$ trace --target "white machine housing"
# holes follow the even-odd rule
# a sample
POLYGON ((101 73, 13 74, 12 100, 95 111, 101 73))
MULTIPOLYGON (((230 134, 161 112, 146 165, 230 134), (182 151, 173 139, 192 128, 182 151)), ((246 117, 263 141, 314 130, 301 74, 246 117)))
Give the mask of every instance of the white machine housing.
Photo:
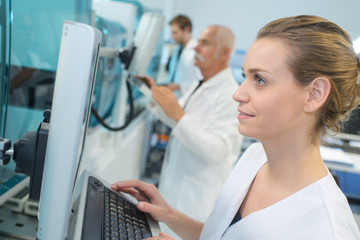
POLYGON ((83 148, 91 101, 98 57, 98 52, 100 47, 102 35, 98 30, 84 24, 64 20, 56 77, 47 147, 43 176, 38 217, 39 221, 37 236, 39 240, 55 239, 64 240, 66 236, 71 208, 71 201, 79 162, 83 148))

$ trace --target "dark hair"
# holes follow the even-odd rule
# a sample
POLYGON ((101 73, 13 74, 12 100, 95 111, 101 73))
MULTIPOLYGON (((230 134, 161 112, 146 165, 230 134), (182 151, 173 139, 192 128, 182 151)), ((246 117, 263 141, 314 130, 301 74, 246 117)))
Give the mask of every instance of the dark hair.
POLYGON ((192 30, 192 25, 191 21, 187 16, 183 15, 178 15, 172 19, 169 23, 171 25, 175 24, 179 26, 181 30, 185 30, 186 27, 189 27, 190 33, 192 30))
POLYGON ((288 46, 291 53, 287 58, 287 62, 289 67, 299 84, 306 86, 319 76, 325 77, 331 82, 331 90, 327 100, 321 110, 318 122, 315 128, 316 137, 325 133, 327 129, 338 132, 342 121, 347 119, 352 109, 359 105, 360 88, 357 82, 358 74, 357 57, 354 51, 351 38, 344 30, 337 25, 321 17, 308 15, 302 15, 298 16, 283 18, 271 22, 265 26, 258 32, 257 39, 266 38, 277 38, 283 41, 288 46))

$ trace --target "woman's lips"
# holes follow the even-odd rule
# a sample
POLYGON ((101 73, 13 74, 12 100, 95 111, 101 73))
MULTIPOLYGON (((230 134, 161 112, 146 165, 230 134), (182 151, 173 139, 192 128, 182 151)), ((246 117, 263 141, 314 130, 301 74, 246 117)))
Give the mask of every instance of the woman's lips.
POLYGON ((249 114, 239 110, 238 119, 241 120, 248 119, 254 117, 254 115, 249 114))

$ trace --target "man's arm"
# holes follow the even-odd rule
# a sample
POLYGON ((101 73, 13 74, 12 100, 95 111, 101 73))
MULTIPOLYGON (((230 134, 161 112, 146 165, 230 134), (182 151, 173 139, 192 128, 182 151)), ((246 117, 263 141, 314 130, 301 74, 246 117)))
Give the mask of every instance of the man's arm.
POLYGON ((157 102, 169 118, 173 119, 176 123, 177 122, 185 115, 185 113, 179 104, 175 96, 172 91, 168 88, 164 86, 155 86, 151 88, 152 92, 152 95, 153 99, 157 102))
POLYGON ((236 118, 236 103, 230 99, 224 99, 214 102, 206 102, 207 104, 211 104, 212 106, 206 114, 207 118, 207 122, 201 122, 197 117, 186 114, 179 104, 174 94, 167 87, 156 87, 158 86, 152 88, 152 95, 154 99, 159 105, 168 117, 176 122, 177 124, 173 126, 172 134, 187 148, 199 156, 207 161, 211 162, 224 161, 224 156, 228 156, 229 152, 235 152, 234 148, 240 149, 241 137, 237 130, 238 122, 236 118))

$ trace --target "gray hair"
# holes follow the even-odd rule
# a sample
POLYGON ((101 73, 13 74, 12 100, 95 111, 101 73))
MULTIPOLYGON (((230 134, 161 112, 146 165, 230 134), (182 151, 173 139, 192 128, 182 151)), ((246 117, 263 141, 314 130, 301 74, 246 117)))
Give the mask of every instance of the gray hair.
POLYGON ((215 28, 216 33, 215 34, 214 40, 215 40, 217 46, 217 50, 215 54, 215 57, 218 57, 218 54, 220 50, 224 47, 230 48, 229 49, 230 51, 230 55, 231 57, 234 51, 235 39, 235 37, 233 33, 228 27, 219 25, 212 25, 211 28, 215 28))

